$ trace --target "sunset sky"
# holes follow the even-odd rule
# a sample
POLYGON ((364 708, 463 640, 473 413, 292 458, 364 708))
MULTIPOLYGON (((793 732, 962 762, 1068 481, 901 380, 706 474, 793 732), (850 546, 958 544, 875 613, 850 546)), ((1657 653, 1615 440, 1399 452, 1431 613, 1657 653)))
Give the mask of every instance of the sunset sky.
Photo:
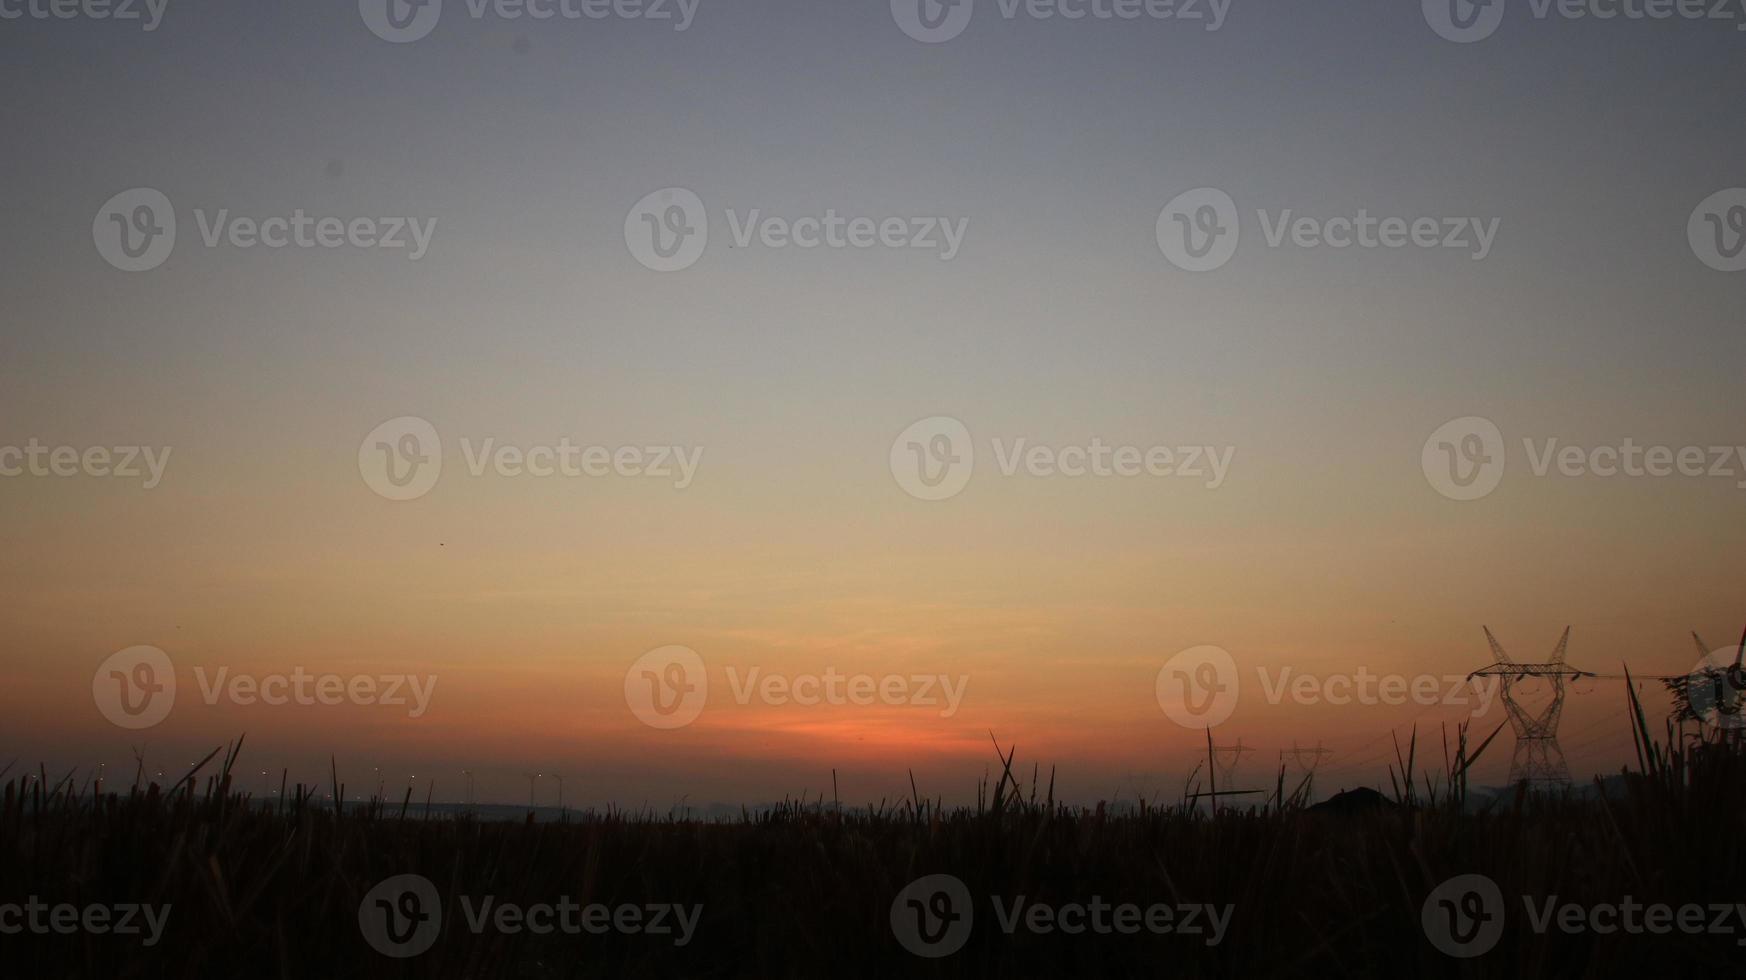
MULTIPOLYGON (((1746 184, 1746 131, 1737 125, 1746 35, 1722 23, 1539 20, 1513 0, 1498 34, 1472 45, 1439 39, 1415 3, 1233 4, 1224 24, 1006 18, 987 0, 961 37, 929 45, 904 35, 887 3, 703 2, 688 29, 631 20, 477 19, 453 0, 428 38, 392 45, 370 33, 353 2, 259 6, 171 1, 156 31, 110 22, 1 20, 0 181, 0 446, 172 447, 162 480, 0 476, 0 763, 131 772, 133 749, 168 771, 247 731, 244 766, 324 782, 330 754, 353 786, 415 774, 452 799, 471 768, 482 800, 526 800, 526 771, 561 772, 570 803, 758 802, 839 785, 846 802, 902 798, 912 768, 923 792, 961 801, 994 759, 990 731, 1076 802, 1180 789, 1206 737, 1165 717, 1153 685, 1171 655, 1205 643, 1231 652, 1244 691, 1214 740, 1255 746, 1241 772, 1270 788, 1279 750, 1319 742, 1332 751, 1317 785, 1387 784, 1388 733, 1463 719, 1462 706, 1268 704, 1255 673, 1462 675, 1489 662, 1482 623, 1515 655, 1539 660, 1572 624, 1571 663, 1598 672, 1677 673, 1738 636, 1746 616, 1746 455, 1726 477, 1535 476, 1523 440, 1584 446, 1746 447, 1746 274, 1708 269, 1687 242, 1687 217, 1713 192, 1746 184), (205 705, 194 671, 436 676, 430 708, 205 705), (1496 243, 1480 261, 1457 249, 1270 248, 1259 212, 1326 217, 1495 217, 1496 243), (739 247, 727 214, 967 219, 962 250, 739 247), (434 218, 430 250, 206 247, 196 215, 434 218), (462 444, 555 445, 702 447, 695 478, 470 476, 462 444), (736 704, 727 671, 966 677, 959 707, 736 704), (1227 478, 1003 476, 991 445, 1228 447, 1227 478), (149 731, 118 729, 93 705, 92 674, 109 654, 141 643, 164 649, 178 668, 176 709, 149 731), (1172 266, 1157 241, 1160 208, 1202 186, 1227 191, 1241 215, 1241 244, 1229 265, 1200 274, 1172 266), (176 207, 175 253, 147 273, 112 269, 93 244, 93 219, 119 191, 159 189, 176 207), (708 248, 690 269, 652 272, 626 248, 626 217, 647 193, 689 188, 709 210, 708 248), (692 648, 709 668, 709 704, 692 725, 658 731, 626 705, 625 673, 646 650, 692 648), (892 441, 919 419, 959 419, 975 441, 975 475, 950 500, 917 500, 892 475, 892 441), (359 444, 382 422, 424 418, 443 438, 442 479, 418 500, 385 500, 360 473, 359 444), (1509 455, 1503 482, 1482 500, 1449 500, 1420 466, 1431 433, 1468 415, 1496 422, 1509 455)), ((1576 684, 1562 726, 1573 775, 1615 770, 1630 751, 1622 683, 1576 684)), ((1507 735, 1474 782, 1504 780, 1507 735)))

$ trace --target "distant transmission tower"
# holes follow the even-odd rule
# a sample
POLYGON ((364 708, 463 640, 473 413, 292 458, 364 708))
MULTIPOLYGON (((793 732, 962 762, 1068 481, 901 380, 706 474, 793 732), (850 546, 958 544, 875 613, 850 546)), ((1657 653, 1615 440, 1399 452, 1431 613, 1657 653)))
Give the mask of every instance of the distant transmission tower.
POLYGON ((1244 754, 1254 751, 1253 747, 1245 746, 1240 737, 1235 745, 1227 746, 1216 746, 1214 750, 1220 785, 1227 787, 1234 785, 1234 774, 1244 754))
POLYGON ((1549 660, 1537 663, 1517 663, 1510 658, 1486 626, 1484 632, 1496 661, 1468 677, 1490 676, 1499 678, 1499 694, 1509 716, 1516 737, 1509 778, 1510 784, 1528 783, 1530 787, 1559 788, 1570 785, 1569 770, 1557 738, 1557 730, 1562 713, 1566 679, 1595 675, 1569 666, 1564 662, 1570 633, 1568 625, 1549 660), (1552 700, 1535 714, 1515 701, 1513 686, 1524 677, 1546 678, 1552 689, 1552 700))
POLYGON ((1323 758, 1332 752, 1323 748, 1320 741, 1311 749, 1301 749, 1294 740, 1292 749, 1288 751, 1283 749, 1280 753, 1281 762, 1289 759, 1293 761, 1297 767, 1307 775, 1313 775, 1323 758))

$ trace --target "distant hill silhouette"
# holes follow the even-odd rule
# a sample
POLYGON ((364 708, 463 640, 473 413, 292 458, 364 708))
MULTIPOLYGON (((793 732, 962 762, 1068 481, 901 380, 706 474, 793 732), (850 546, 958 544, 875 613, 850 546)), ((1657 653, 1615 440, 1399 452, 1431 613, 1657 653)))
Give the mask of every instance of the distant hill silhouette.
POLYGON ((1389 799, 1377 790, 1369 787, 1361 787, 1340 792, 1326 800, 1307 807, 1307 812, 1337 815, 1344 815, 1401 809, 1403 805, 1389 799))

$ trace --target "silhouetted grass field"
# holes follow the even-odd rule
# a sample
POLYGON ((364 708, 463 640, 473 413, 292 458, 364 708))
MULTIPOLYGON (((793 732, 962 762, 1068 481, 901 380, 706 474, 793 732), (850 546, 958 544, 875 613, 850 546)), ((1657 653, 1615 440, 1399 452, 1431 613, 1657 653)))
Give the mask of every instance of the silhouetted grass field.
POLYGON ((268 807, 234 790, 226 755, 201 779, 116 793, 11 776, 0 807, 0 902, 169 904, 160 942, 86 932, 0 935, 5 977, 120 977, 1069 976, 1742 976, 1746 934, 1535 932, 1520 896, 1566 903, 1729 904, 1746 899, 1741 879, 1746 770, 1737 742, 1715 739, 1658 745, 1638 732, 1646 757, 1609 798, 1520 794, 1481 809, 1464 800, 1465 738, 1436 778, 1419 769, 1407 744, 1389 796, 1350 807, 1305 807, 1305 788, 1280 783, 1270 799, 1228 804, 1215 816, 1191 802, 1119 816, 1055 804, 1033 778, 1012 780, 1009 752, 976 807, 943 810, 925 801, 850 810, 819 799, 719 823, 586 811, 558 824, 425 817, 415 800, 332 808, 309 786, 268 807), (1214 945, 1208 934, 1004 932, 995 899, 1009 907, 1018 895, 1028 902, 1232 905, 1226 934, 1214 945), (702 905, 693 936, 682 946, 670 935, 472 930, 468 910, 484 896, 515 904, 702 905), (1496 947, 1473 959, 1450 958, 1429 942, 1421 918, 1427 895, 1443 880, 1472 872, 1494 879, 1510 906, 1496 947), (404 874, 424 875, 441 895, 440 934, 423 954, 398 960, 373 949, 361 933, 360 906, 377 883, 404 874), (894 936, 893 901, 917 877, 952 874, 972 895, 973 921, 962 949, 936 959, 914 955, 894 936))

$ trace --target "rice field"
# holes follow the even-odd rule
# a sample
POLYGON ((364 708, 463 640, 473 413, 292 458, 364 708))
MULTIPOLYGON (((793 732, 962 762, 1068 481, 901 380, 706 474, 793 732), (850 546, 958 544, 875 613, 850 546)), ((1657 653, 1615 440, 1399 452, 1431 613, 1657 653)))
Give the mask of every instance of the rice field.
POLYGON ((0 803, 0 904, 34 902, 42 928, 27 928, 29 910, 0 916, 7 977, 559 977, 1072 976, 1285 977, 1742 975, 1746 920, 1716 932, 1710 911, 1743 899, 1746 765, 1737 741, 1720 737, 1655 739, 1633 718, 1643 759, 1610 796, 1515 793, 1478 808, 1464 798, 1465 734, 1433 774, 1420 760, 1431 752, 1409 735, 1385 793, 1312 808, 1308 786, 1279 783, 1269 798, 1230 798, 1214 812, 1194 799, 1119 815, 1053 801, 1047 774, 1015 779, 1013 753, 1003 753, 976 806, 946 809, 922 799, 857 809, 812 799, 721 823, 585 810, 562 822, 492 822, 428 814, 412 799, 331 807, 319 787, 298 787, 277 805, 262 805, 232 783, 240 742, 176 785, 101 790, 40 771, 6 773, 0 803), (1454 958, 1429 939, 1427 919, 1444 915, 1432 893, 1453 876, 1484 874, 1504 897, 1501 931, 1481 956, 1454 958), (1560 908, 1616 907, 1620 902, 1704 907, 1704 931, 1602 931, 1586 911, 1579 930, 1558 926, 1560 908), (81 909, 137 905, 160 910, 158 936, 89 928, 81 909), (429 885, 422 901, 382 892, 382 884, 411 874, 429 885), (955 879, 960 905, 910 883, 955 879))

